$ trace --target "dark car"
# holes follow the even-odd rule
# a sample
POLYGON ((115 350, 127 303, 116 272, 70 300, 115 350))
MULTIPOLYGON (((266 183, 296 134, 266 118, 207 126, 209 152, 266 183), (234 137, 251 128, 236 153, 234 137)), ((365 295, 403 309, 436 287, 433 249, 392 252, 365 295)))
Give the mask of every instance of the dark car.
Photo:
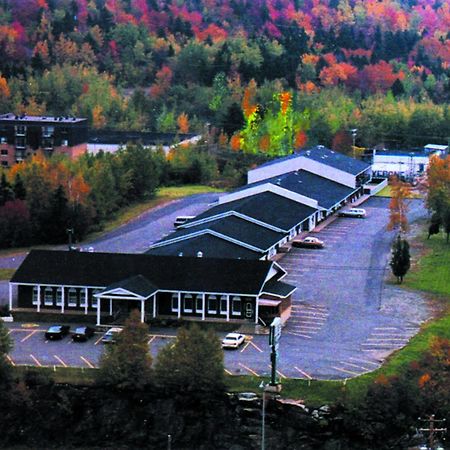
POLYGON ((84 342, 91 338, 94 334, 95 333, 95 329, 88 326, 83 326, 75 329, 75 331, 72 335, 72 337, 73 341, 80 342, 84 342))
POLYGON ((46 331, 45 336, 46 339, 51 340, 61 339, 68 334, 70 330, 70 326, 68 325, 55 325, 53 326, 52 326, 46 331))

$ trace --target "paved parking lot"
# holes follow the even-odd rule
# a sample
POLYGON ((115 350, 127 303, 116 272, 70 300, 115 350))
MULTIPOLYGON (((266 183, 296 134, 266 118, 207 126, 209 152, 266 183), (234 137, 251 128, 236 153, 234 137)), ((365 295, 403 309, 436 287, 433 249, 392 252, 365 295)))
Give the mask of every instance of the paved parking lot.
MULTIPOLYGON (((389 353, 405 344, 417 331, 420 325, 430 314, 422 297, 414 293, 409 293, 384 283, 393 233, 386 232, 389 199, 372 198, 363 205, 368 215, 367 219, 338 218, 315 235, 325 242, 325 248, 320 250, 294 248, 278 262, 289 271, 285 281, 298 287, 293 297, 292 317, 283 331, 280 345, 279 378, 289 377, 323 379, 345 379, 376 369, 389 353)), ((57 366, 96 367, 104 346, 99 333, 87 343, 74 343, 67 337, 61 341, 47 342, 44 337, 46 326, 28 327, 13 323, 8 325, 16 345, 11 355, 12 363, 57 366)), ((261 376, 270 374, 270 352, 267 335, 248 336, 244 345, 239 350, 225 350, 225 361, 226 371, 231 374, 250 374, 261 376)), ((153 356, 175 337, 176 329, 152 329, 149 335, 149 345, 153 356)), ((421 202, 415 200, 410 207, 412 219, 426 215, 421 202)))

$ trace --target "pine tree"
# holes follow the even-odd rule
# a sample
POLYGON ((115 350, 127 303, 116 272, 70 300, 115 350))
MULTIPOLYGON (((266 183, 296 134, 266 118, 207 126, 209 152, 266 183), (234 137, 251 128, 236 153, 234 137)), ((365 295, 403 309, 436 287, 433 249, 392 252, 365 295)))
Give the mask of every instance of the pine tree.
POLYGON ((11 366, 7 360, 7 354, 11 351, 13 347, 11 339, 6 328, 0 319, 0 383, 1 383, 9 379, 11 370, 11 366))
POLYGON ((410 260, 409 243, 405 239, 401 239, 399 234, 394 242, 392 250, 392 255, 390 263, 394 276, 396 276, 399 284, 402 283, 404 277, 408 271, 410 267, 410 260))
POLYGON ((22 178, 18 172, 14 180, 14 184, 13 188, 15 196, 15 198, 20 200, 24 200, 26 196, 26 190, 22 178))
POLYGON ((169 345, 163 348, 158 355, 155 367, 156 380, 164 387, 171 391, 175 391, 194 394, 205 392, 216 393, 224 390, 224 374, 223 353, 219 340, 213 331, 203 331, 194 323, 189 329, 181 328, 173 345, 169 345))
POLYGON ((5 173, 2 173, 0 181, 0 206, 4 205, 7 201, 15 200, 14 199, 14 192, 10 183, 7 181, 5 173))
POLYGON ((122 389, 140 390, 148 386, 151 381, 151 372, 152 358, 149 351, 148 340, 148 327, 140 321, 140 312, 136 309, 131 312, 129 317, 126 321, 123 331, 118 335, 116 343, 109 345, 100 360, 100 364, 97 381, 101 384, 113 386, 122 389))

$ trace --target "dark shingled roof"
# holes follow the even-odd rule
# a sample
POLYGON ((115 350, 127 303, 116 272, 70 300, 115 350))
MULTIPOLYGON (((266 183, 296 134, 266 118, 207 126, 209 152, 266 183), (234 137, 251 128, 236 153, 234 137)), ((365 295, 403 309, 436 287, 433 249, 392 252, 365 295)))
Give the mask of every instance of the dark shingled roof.
POLYGON ((99 253, 41 250, 32 250, 12 277, 11 282, 61 285, 105 287, 137 275, 142 275, 153 285, 159 289, 204 292, 238 293, 245 295, 258 295, 273 263, 269 261, 211 258, 196 258, 139 254, 99 253))
POLYGON ((257 168, 269 166, 284 161, 301 157, 305 157, 333 167, 335 168, 351 174, 356 175, 364 171, 370 167, 370 164, 331 150, 321 145, 319 145, 312 148, 295 153, 288 156, 270 161, 262 165, 257 168))
POLYGON ((123 289, 136 294, 143 297, 148 297, 153 294, 158 290, 149 280, 141 275, 138 275, 113 283, 105 288, 104 291, 110 291, 119 288, 123 289))
POLYGON ((258 248, 262 250, 266 250, 277 243, 284 237, 284 233, 275 231, 263 226, 235 216, 230 216, 222 218, 205 223, 187 228, 181 228, 158 242, 162 242, 186 236, 204 230, 211 230, 236 240, 258 248))
POLYGON ((193 223, 205 218, 211 217, 231 211, 235 211, 262 222, 287 231, 313 214, 317 210, 271 192, 264 192, 258 194, 215 206, 188 222, 193 223))
POLYGON ((296 290, 297 288, 294 286, 280 281, 276 281, 276 279, 270 279, 265 285, 263 289, 263 293, 277 296, 282 297, 286 297, 296 290))
POLYGON ((210 234, 205 234, 200 236, 190 238, 186 240, 166 245, 166 246, 149 249, 145 254, 158 255, 166 255, 177 256, 181 253, 185 256, 196 256, 199 250, 202 252, 204 257, 213 258, 260 259, 264 254, 246 248, 210 234))

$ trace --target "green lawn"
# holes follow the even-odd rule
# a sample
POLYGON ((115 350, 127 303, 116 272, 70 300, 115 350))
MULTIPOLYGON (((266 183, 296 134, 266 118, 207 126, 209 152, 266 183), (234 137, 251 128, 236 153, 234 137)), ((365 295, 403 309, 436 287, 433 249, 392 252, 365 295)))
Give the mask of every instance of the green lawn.
MULTIPOLYGON (((380 191, 376 194, 375 195, 375 196, 386 197, 391 197, 391 186, 389 185, 387 185, 380 191)), ((422 196, 416 192, 412 192, 410 198, 419 198, 422 196)))
POLYGON ((8 280, 11 278, 15 271, 15 269, 10 269, 0 268, 0 281, 7 280, 8 280))
POLYGON ((446 243, 444 234, 432 235, 428 241, 424 235, 420 238, 424 246, 424 254, 420 259, 415 267, 405 276, 404 286, 409 288, 443 296, 450 298, 450 244, 446 243))

